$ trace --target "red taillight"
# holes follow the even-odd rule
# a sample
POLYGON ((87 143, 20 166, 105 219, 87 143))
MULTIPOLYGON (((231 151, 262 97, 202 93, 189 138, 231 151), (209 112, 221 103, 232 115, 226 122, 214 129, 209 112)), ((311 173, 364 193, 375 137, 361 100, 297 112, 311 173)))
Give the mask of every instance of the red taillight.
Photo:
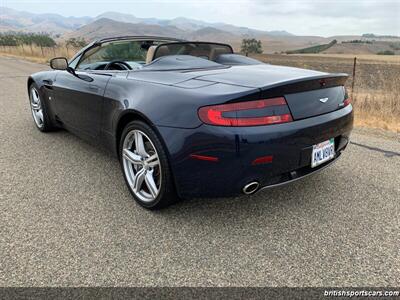
POLYGON ((293 121, 288 107, 284 97, 278 97, 280 98, 275 98, 252 101, 218 105, 201 107, 198 112, 200 119, 206 124, 222 126, 254 126, 284 123, 293 121), (268 108, 271 107, 270 111, 261 112, 261 110, 268 108), (280 108, 276 110, 272 107, 280 108), (230 115, 224 115, 224 113, 228 114, 230 115), (280 113, 277 114, 276 111, 280 113))
POLYGON ((343 107, 344 107, 348 106, 351 102, 351 98, 346 98, 343 102, 343 107))

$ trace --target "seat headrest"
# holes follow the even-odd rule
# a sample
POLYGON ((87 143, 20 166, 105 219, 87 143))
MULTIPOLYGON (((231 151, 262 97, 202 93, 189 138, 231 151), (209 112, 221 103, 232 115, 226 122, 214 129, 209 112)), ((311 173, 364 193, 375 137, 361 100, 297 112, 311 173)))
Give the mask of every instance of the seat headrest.
POLYGON ((158 58, 164 56, 170 55, 170 51, 168 47, 169 46, 160 46, 156 54, 157 54, 157 57, 153 57, 153 59, 158 58))
POLYGON ((157 46, 150 46, 147 52, 146 57, 146 64, 151 63, 154 58, 155 48, 156 50, 157 46))
POLYGON ((232 53, 229 48, 228 50, 226 47, 213 47, 210 54, 210 60, 215 61, 219 55, 224 54, 232 54, 232 53))

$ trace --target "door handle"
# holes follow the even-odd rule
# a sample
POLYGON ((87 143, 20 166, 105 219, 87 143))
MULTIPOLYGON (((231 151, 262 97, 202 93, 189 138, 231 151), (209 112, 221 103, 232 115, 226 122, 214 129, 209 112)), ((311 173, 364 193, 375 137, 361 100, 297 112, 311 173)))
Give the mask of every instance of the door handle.
POLYGON ((53 83, 54 82, 50 79, 44 79, 43 82, 45 87, 49 89, 52 89, 53 83))
POLYGON ((99 88, 97 85, 93 84, 89 84, 89 89, 93 91, 96 91, 97 92, 99 88))

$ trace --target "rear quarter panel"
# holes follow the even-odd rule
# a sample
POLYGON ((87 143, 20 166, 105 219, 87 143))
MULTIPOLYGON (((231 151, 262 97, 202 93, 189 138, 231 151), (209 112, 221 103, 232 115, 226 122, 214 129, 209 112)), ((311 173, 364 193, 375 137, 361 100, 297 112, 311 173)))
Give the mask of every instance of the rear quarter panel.
MULTIPOLYGON (((123 78, 113 77, 109 82, 104 96, 105 100, 104 116, 105 130, 111 132, 115 129, 119 119, 126 113, 130 111, 135 111, 145 116, 153 124, 157 126, 166 126, 184 128, 195 128, 201 125, 201 121, 198 117, 197 112, 198 108, 205 105, 220 103, 233 99, 244 97, 255 97, 259 95, 258 89, 235 86, 224 84, 214 83, 205 85, 185 84, 178 86, 170 84, 160 84, 123 78)), ((191 83, 196 80, 190 80, 191 83)))

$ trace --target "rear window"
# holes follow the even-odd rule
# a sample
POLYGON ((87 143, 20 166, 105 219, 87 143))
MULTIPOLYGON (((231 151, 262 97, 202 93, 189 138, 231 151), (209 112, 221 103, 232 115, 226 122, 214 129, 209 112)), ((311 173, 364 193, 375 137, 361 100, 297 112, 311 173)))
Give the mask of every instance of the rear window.
POLYGON ((178 42, 174 43, 170 43, 159 45, 155 51, 154 55, 154 59, 164 56, 171 55, 188 55, 210 60, 215 61, 220 55, 225 54, 232 54, 233 52, 232 48, 228 45, 224 44, 213 43, 197 42, 178 42))

